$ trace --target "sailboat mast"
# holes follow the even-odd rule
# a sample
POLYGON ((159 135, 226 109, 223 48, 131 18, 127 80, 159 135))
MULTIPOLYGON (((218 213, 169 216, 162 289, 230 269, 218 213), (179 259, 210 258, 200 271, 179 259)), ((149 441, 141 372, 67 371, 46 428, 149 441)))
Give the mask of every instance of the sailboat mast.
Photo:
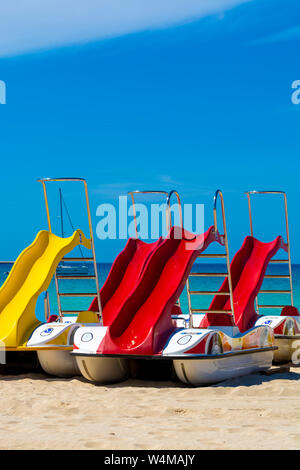
POLYGON ((60 187, 59 189, 60 205, 60 212, 61 228, 61 237, 64 237, 64 233, 63 218, 63 208, 62 191, 60 187))
MULTIPOLYGON (((72 220, 70 215, 65 201, 63 197, 61 188, 59 188, 60 200, 60 204, 61 222, 61 231, 62 235, 60 236, 64 237, 64 233, 63 216, 63 208, 64 208, 66 213, 69 220, 70 225, 74 233, 75 229, 73 225, 72 220)), ((81 246, 79 245, 78 247, 82 258, 84 258, 84 255, 81 246)))

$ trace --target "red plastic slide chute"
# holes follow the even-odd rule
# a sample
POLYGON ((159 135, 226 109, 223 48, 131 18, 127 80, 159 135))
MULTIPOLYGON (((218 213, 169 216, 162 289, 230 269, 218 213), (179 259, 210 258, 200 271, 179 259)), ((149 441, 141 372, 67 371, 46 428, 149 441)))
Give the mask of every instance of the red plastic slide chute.
MULTIPOLYGON (((244 332, 253 326, 258 317, 254 305, 255 299, 261 287, 268 264, 270 260, 276 253, 281 248, 286 251, 286 246, 280 236, 270 243, 264 243, 251 236, 247 236, 241 248, 235 255, 231 263, 231 274, 233 295, 234 313, 234 320, 240 331, 244 332)), ((202 321, 199 327, 208 327, 213 325, 214 318, 214 314, 208 312, 211 310, 230 310, 231 308, 229 296, 216 295, 211 304, 206 315, 202 321)), ((220 292, 229 292, 228 280, 226 277, 219 291, 220 292)))
POLYGON ((174 328, 171 317, 172 308, 182 292, 187 278, 195 259, 211 242, 216 241, 215 233, 213 227, 202 235, 196 236, 179 228, 173 227, 168 235, 149 257, 137 284, 135 288, 131 294, 115 314, 113 322, 109 327, 106 335, 98 349, 98 354, 120 354, 151 355, 158 354, 161 350, 170 334, 174 328), (180 230, 180 237, 177 236, 180 230))
MULTIPOLYGON (((122 252, 118 255, 111 268, 107 278, 103 286, 100 291, 102 310, 103 325, 107 326, 111 324, 120 307, 134 288, 142 272, 147 260, 153 251, 162 243, 163 239, 159 238, 155 243, 146 243, 138 239, 134 239, 130 238, 122 252)), ((96 296, 88 310, 97 312, 99 311, 97 298, 96 296)))

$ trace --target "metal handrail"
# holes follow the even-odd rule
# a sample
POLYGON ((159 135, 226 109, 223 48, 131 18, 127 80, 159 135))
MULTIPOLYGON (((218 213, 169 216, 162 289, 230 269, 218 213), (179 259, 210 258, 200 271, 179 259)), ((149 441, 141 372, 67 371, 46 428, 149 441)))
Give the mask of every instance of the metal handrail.
POLYGON ((46 323, 47 321, 50 316, 50 308, 49 295, 48 291, 46 291, 44 297, 44 309, 45 319, 46 323))
MULTIPOLYGON (((287 242, 286 243, 288 258, 288 260, 271 260, 270 262, 276 263, 281 263, 286 262, 289 266, 289 273, 288 277, 290 282, 290 289, 291 305, 294 306, 293 293, 292 272, 291 263, 290 240, 289 230, 288 215, 287 196, 285 191, 272 190, 268 191, 264 190, 259 191, 253 190, 251 191, 246 191, 245 194, 247 195, 249 216, 250 228, 251 236, 253 236, 253 224, 251 204, 251 195, 256 195, 260 194, 267 195, 278 195, 283 196, 284 200, 285 214, 286 238, 287 242)), ((256 303, 257 309, 259 312, 259 307, 263 307, 258 304, 258 300, 256 297, 256 303)), ((282 275, 272 275, 275 277, 282 278, 282 275)), ((275 304, 273 308, 276 308, 275 304)), ((264 277, 269 277, 268 275, 264 277)))
MULTIPOLYGON (((190 273, 187 280, 187 291, 190 323, 190 327, 193 328, 193 313, 205 313, 209 309, 192 309, 191 295, 228 295, 230 299, 231 310, 229 311, 234 319, 234 311, 233 294, 231 272, 230 267, 230 263, 228 241, 226 220, 224 200, 222 191, 218 189, 214 194, 213 203, 214 228, 216 240, 225 247, 225 254, 204 254, 201 258, 226 258, 227 273, 190 273), (189 277, 196 277, 194 276, 209 277, 228 277, 228 288, 229 292, 220 293, 216 292, 200 291, 194 291, 190 290, 189 281, 189 277), (218 230, 217 203, 219 196, 221 204, 223 226, 224 234, 220 234, 218 230)), ((211 310, 212 313, 218 313, 223 312, 223 310, 211 310)))
MULTIPOLYGON (((99 279, 97 267, 95 247, 93 233, 90 205, 89 199, 88 188, 86 179, 82 178, 74 177, 60 177, 58 178, 43 178, 36 180, 42 184, 46 208, 46 210, 49 232, 52 232, 50 213, 49 206, 47 191, 46 187, 46 183, 53 182, 78 182, 83 183, 84 187, 85 196, 87 213, 92 252, 94 269, 96 281, 96 294, 98 301, 98 306, 100 315, 102 315, 102 310, 99 287, 99 279)), ((57 295, 57 299, 59 312, 59 318, 61 322, 63 314, 60 300, 58 284, 58 279, 55 271, 54 277, 57 295)))
MULTIPOLYGON (((218 189, 214 195, 213 206, 214 228, 216 240, 225 247, 225 254, 219 255, 214 254, 212 255, 207 255, 207 257, 226 257, 227 273, 217 273, 217 276, 228 277, 228 284, 229 292, 222 294, 230 296, 230 300, 231 310, 229 311, 234 318, 234 311, 233 296, 229 252, 227 231, 225 210, 223 194, 221 190, 218 189), (220 234, 218 230, 217 209, 217 204, 218 198, 220 198, 221 204, 223 228, 225 234, 220 234)), ((166 212, 167 226, 169 231, 172 225, 170 203, 172 195, 175 195, 177 199, 179 208, 181 226, 183 229, 182 204, 178 192, 174 190, 169 192, 157 190, 148 190, 142 191, 136 190, 128 192, 131 197, 133 205, 133 213, 135 224, 136 237, 138 238, 138 234, 136 218, 135 203, 134 194, 161 194, 166 195, 167 199, 167 214, 166 212)), ((196 311, 200 311, 199 309, 193 309, 191 303, 191 296, 195 293, 189 289, 189 276, 186 282, 189 313, 189 326, 193 328, 193 313, 196 311)), ((190 273, 190 276, 201 274, 209 276, 209 273, 190 273)), ((206 311, 204 308, 202 311, 206 311)), ((220 311, 216 311, 217 314, 220 311)))
POLYGON ((234 307, 233 296, 232 281, 230 265, 230 261, 228 241, 227 227, 226 220, 224 200, 222 191, 219 189, 215 191, 213 208, 214 220, 214 224, 216 237, 218 233, 217 220, 217 203, 218 197, 220 197, 222 216, 224 235, 223 234, 226 257, 226 261, 228 276, 228 284, 230 295, 230 301, 231 305, 232 315, 234 318, 234 307))
POLYGON ((171 198, 173 194, 176 196, 179 209, 180 224, 182 229, 183 229, 183 220, 182 207, 180 197, 177 191, 175 190, 171 190, 168 195, 167 198, 167 202, 169 218, 169 223, 168 230, 170 230, 172 225, 171 206, 171 198))
POLYGON ((170 230, 172 225, 171 214, 171 198, 174 193, 176 196, 179 208, 179 214, 180 218, 181 228, 183 228, 183 224, 182 207, 180 197, 176 190, 172 190, 169 192, 161 190, 136 190, 132 191, 129 191, 127 194, 131 196, 133 208, 133 214, 135 226, 136 238, 138 238, 138 233, 136 217, 135 203, 134 194, 161 194, 166 196, 166 203, 167 207, 166 214, 166 226, 168 231, 170 230))
MULTIPOLYGON (((178 204, 181 227, 183 230, 183 224, 182 207, 180 197, 176 190, 172 190, 169 192, 162 190, 136 190, 132 191, 129 191, 127 194, 131 196, 133 208, 133 214, 135 226, 136 237, 138 240, 138 233, 136 216, 135 203, 134 194, 161 194, 166 196, 166 203, 167 207, 166 212, 166 227, 168 232, 170 231, 172 226, 171 205, 171 198, 173 194, 176 196, 178 204)), ((180 308, 180 298, 178 298, 177 304, 180 308)))

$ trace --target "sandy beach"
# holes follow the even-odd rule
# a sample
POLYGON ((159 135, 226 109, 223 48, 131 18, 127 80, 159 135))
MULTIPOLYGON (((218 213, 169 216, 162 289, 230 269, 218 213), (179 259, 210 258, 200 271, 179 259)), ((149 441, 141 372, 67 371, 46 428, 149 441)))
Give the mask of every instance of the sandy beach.
POLYGON ((204 388, 188 388, 179 383, 129 380, 120 384, 105 386, 95 386, 81 378, 59 379, 36 374, 13 376, 1 376, 1 416, 0 449, 147 449, 151 450, 200 449, 300 449, 300 368, 268 376, 257 374, 224 382, 218 385, 204 388))

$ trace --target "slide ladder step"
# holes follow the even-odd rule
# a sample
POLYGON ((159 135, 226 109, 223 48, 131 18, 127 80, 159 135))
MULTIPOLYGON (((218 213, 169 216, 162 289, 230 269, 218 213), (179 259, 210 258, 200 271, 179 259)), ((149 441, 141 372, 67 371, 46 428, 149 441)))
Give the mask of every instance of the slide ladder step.
POLYGON ((81 312, 85 311, 87 310, 75 310, 77 311, 71 310, 61 310, 61 313, 64 314, 77 314, 81 312))
POLYGON ((226 254, 200 254, 196 257, 199 258, 219 258, 226 259, 226 254))
POLYGON ((95 297, 96 295, 96 293, 63 293, 59 292, 59 295, 62 297, 95 297))
POLYGON ((284 308, 287 305, 265 305, 259 304, 258 307, 261 308, 271 309, 275 308, 280 309, 284 308))
POLYGON ((190 291, 188 292, 192 295, 212 295, 229 296, 230 294, 230 292, 226 292, 212 291, 190 291))
POLYGON ((270 260, 269 263, 276 264, 276 263, 279 264, 289 263, 289 260, 287 259, 273 259, 275 260, 270 260))
POLYGON ((191 309, 192 313, 207 313, 208 311, 212 313, 217 313, 215 314, 221 313, 232 314, 232 311, 230 310, 209 310, 208 308, 206 309, 193 309, 195 308, 191 309))
POLYGON ((266 279, 290 279, 290 275, 278 274, 280 275, 276 274, 274 274, 272 275, 268 274, 263 277, 266 279))
POLYGON ((189 277, 224 277, 228 276, 228 273, 202 273, 204 272, 199 273, 195 272, 191 272, 189 275, 189 277))
POLYGON ((94 275, 56 275, 57 279, 68 280, 81 280, 88 279, 86 280, 96 279, 96 276, 94 275))
POLYGON ((289 290, 261 290, 260 289, 259 294, 290 294, 291 292, 290 288, 289 290))

